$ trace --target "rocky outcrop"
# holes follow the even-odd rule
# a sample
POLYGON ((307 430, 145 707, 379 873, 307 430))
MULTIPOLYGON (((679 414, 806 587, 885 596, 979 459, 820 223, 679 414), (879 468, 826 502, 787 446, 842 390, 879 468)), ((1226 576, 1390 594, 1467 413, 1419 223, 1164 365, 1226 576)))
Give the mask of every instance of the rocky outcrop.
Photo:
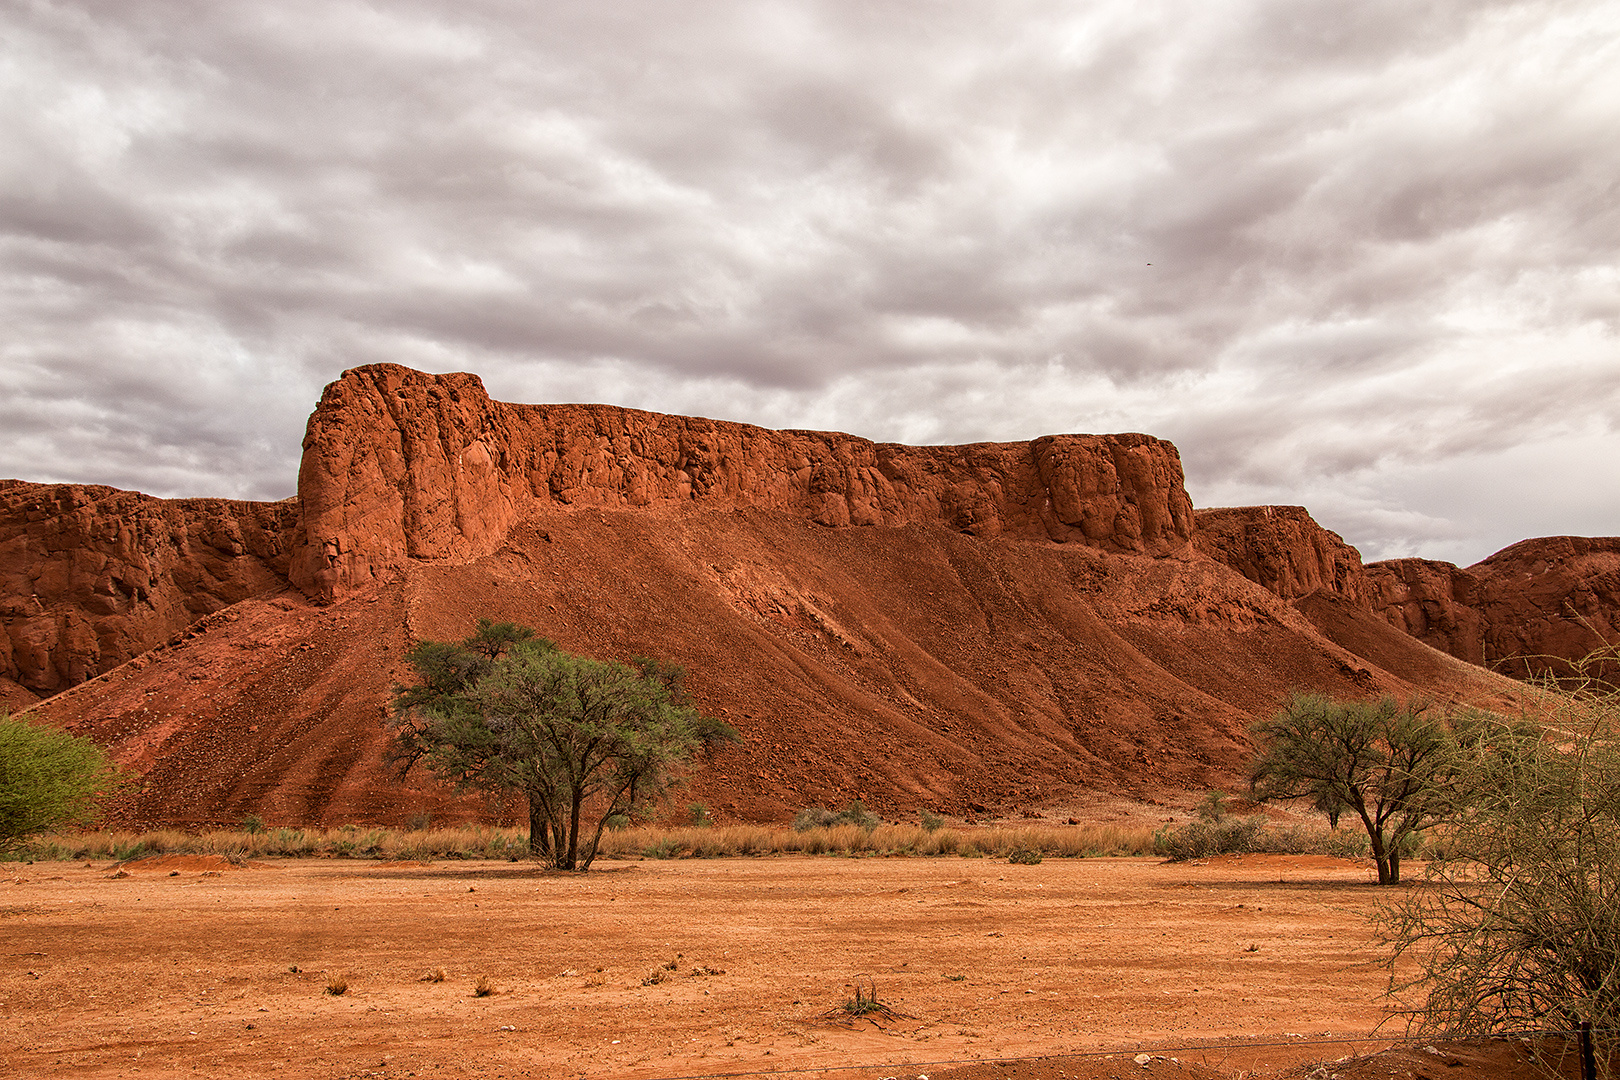
POLYGON ((31 696, 55 692, 105 672, 159 644, 199 618, 244 598, 288 588, 285 570, 298 516, 295 502, 258 503, 213 499, 165 500, 105 487, 64 484, 47 485, 0 480, 0 685, 13 705, 26 704, 31 696))
MULTIPOLYGON (((1222 581, 1187 593, 1187 581, 1231 577, 1207 556, 1297 607, 1309 597, 1332 599, 1316 606, 1345 633, 1367 634, 1337 604, 1368 611, 1430 645, 1478 665, 1531 654, 1575 657, 1620 637, 1620 539, 1561 538, 1526 541, 1466 570, 1426 560, 1396 560, 1364 569, 1356 551, 1298 507, 1250 507, 1192 512, 1175 446, 1145 435, 1054 435, 1023 443, 914 448, 826 432, 776 431, 740 424, 593 405, 519 405, 494 402, 471 374, 427 375, 392 364, 352 369, 327 388, 307 427, 297 500, 268 504, 205 499, 164 500, 109 488, 0 481, 0 707, 19 707, 110 670, 227 605, 291 587, 324 602, 356 594, 422 563, 467 563, 510 547, 518 523, 580 510, 629 510, 651 530, 670 528, 686 512, 767 510, 847 540, 865 526, 941 528, 954 537, 1046 540, 1069 552, 1178 557, 1122 560, 1091 601, 1110 611, 1128 594, 1160 616, 1195 623, 1252 623, 1251 604, 1230 602, 1222 581)), ((1056 604, 1080 586, 1072 580, 1041 602, 1056 604)), ((1507 661, 1504 670, 1523 675, 1525 664, 1507 661)))
POLYGON ((1367 577, 1358 550, 1345 543, 1339 535, 1320 526, 1302 506, 1257 506, 1197 511, 1195 542, 1198 550, 1287 601, 1324 590, 1359 605, 1365 603, 1368 593, 1367 577))
POLYGON ((1404 558, 1372 563, 1367 568, 1373 610, 1399 629, 1441 651, 1471 663, 1485 664, 1483 623, 1480 611, 1475 606, 1478 584, 1473 575, 1448 562, 1416 558, 1404 558))
MULTIPOLYGON (((1565 661, 1577 659, 1597 649, 1620 644, 1620 538, 1564 537, 1533 538, 1513 545, 1464 570, 1445 562, 1405 559, 1374 563, 1367 567, 1374 609, 1391 623, 1451 655, 1522 677, 1542 670, 1568 671, 1565 661)), ((1612 663, 1605 670, 1611 678, 1615 673, 1612 663)))
POLYGON ((516 405, 492 401, 474 374, 429 375, 389 364, 353 369, 327 388, 308 425, 299 479, 303 529, 291 565, 292 580, 310 594, 328 600, 385 579, 412 559, 476 558, 499 549, 512 525, 536 505, 631 506, 701 504, 711 508, 763 508, 795 513, 828 527, 934 524, 982 537, 1018 536, 1074 543, 1111 552, 1162 556, 1186 548, 1195 524, 1174 445, 1142 434, 1049 436, 1026 443, 913 448, 834 433, 770 430, 741 424, 594 405, 516 405))

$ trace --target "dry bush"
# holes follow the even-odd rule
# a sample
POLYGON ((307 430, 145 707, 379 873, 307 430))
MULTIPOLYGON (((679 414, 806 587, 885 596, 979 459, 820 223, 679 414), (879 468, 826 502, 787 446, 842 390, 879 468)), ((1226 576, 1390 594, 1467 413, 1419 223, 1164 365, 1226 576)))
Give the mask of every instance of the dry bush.
POLYGON ((474 984, 473 993, 475 997, 483 998, 495 994, 496 990, 491 980, 486 975, 480 975, 474 984))
POLYGON ((344 975, 333 975, 328 978, 324 990, 326 994, 333 996, 341 996, 346 993, 349 988, 349 983, 344 975))
MULTIPOLYGON (((1464 747, 1462 794, 1444 839, 1445 857, 1431 862, 1424 885, 1381 907, 1375 918, 1382 939, 1392 947, 1390 988, 1415 1032, 1470 1035, 1591 1022, 1602 1045, 1604 1068, 1620 1046, 1620 690, 1592 676, 1581 682, 1564 673, 1556 686, 1547 681, 1536 712, 1517 721, 1483 717, 1464 747)), ((1575 670, 1594 671, 1618 659, 1613 648, 1589 659, 1575 670)))

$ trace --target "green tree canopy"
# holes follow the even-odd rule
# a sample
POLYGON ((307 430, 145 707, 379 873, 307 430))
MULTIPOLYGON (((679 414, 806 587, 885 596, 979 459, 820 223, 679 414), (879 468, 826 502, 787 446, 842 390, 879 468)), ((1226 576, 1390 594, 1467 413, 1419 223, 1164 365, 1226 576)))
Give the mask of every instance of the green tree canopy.
POLYGON ((420 761, 460 787, 521 794, 530 804, 530 855, 547 858, 560 869, 589 868, 608 820, 618 815, 633 816, 663 798, 695 751, 706 744, 737 737, 730 727, 696 710, 684 688, 682 669, 637 657, 629 665, 569 654, 527 628, 481 619, 474 633, 460 643, 422 642, 407 655, 421 682, 395 690, 393 758, 406 769, 420 761))
POLYGON ((0 850, 14 848, 27 837, 62 826, 87 822, 94 816, 99 799, 116 788, 120 775, 103 750, 87 739, 76 738, 64 730, 29 723, 0 711, 0 850))
POLYGON ((1250 784, 1255 800, 1310 798, 1314 806, 1337 819, 1340 813, 1354 813, 1366 828, 1381 885, 1400 881, 1401 849, 1408 839, 1445 816, 1450 807, 1457 766, 1457 742, 1448 723, 1419 704, 1401 705, 1388 696, 1375 702, 1346 702, 1312 694, 1299 694, 1274 717, 1253 727, 1259 749, 1250 769, 1250 784))

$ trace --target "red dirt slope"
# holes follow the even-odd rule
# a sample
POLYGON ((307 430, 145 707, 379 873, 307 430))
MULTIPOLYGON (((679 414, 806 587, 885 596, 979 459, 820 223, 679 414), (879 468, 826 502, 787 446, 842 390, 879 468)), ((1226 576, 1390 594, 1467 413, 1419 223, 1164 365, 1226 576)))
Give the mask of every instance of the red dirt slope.
POLYGON ((93 735, 147 775, 144 787, 118 814, 127 823, 233 822, 252 812, 274 822, 406 821, 421 813, 456 816, 450 801, 423 778, 400 787, 383 768, 383 705, 409 639, 461 637, 480 614, 532 624, 566 648, 599 656, 657 655, 686 665, 699 704, 734 723, 745 739, 700 764, 689 795, 732 819, 780 819, 803 805, 863 798, 880 810, 1004 811, 1083 798, 1098 789, 1145 799, 1230 781, 1245 754, 1244 727, 1301 685, 1346 695, 1423 692, 1500 704, 1516 685, 1415 644, 1387 650, 1388 670, 1336 644, 1291 606, 1223 566, 1193 554, 1158 560, 1037 541, 977 538, 922 526, 827 529, 783 512, 688 509, 549 509, 513 529, 503 550, 470 563, 409 563, 399 579, 321 609, 295 600, 248 601, 209 617, 190 637, 44 703, 35 713, 93 735))

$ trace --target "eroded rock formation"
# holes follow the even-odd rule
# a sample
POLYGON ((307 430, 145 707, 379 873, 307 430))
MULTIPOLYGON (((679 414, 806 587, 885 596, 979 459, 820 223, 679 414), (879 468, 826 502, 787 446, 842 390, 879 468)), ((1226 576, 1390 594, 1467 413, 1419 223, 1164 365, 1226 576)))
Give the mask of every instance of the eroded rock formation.
POLYGON ((1367 579, 1359 553, 1337 534, 1320 526, 1302 506, 1257 506, 1197 511, 1195 542, 1200 552, 1226 565, 1287 601, 1324 590, 1357 604, 1364 604, 1368 593, 1367 579))
POLYGON ((1567 670, 1559 661, 1579 658, 1599 648, 1620 644, 1620 538, 1565 537, 1536 538, 1517 543, 1465 569, 1440 561, 1402 558, 1368 565, 1373 608, 1394 625, 1451 655, 1521 677, 1541 669, 1567 670))
POLYGON ((386 578, 411 559, 474 558, 498 550, 514 522, 536 505, 627 506, 697 504, 715 508, 762 508, 799 514, 827 527, 936 524, 982 537, 1009 535, 1075 543, 1111 552, 1163 555, 1185 548, 1195 527, 1176 447, 1146 435, 1057 435, 1025 443, 932 448, 882 444, 837 433, 769 430, 741 424, 591 405, 516 405, 493 401, 473 374, 429 375, 393 365, 374 365, 349 371, 328 388, 308 424, 299 479, 303 536, 292 561, 292 579, 313 596, 341 596, 386 578))
POLYGON ((162 642, 197 619, 242 599, 287 588, 286 569, 298 513, 295 502, 255 503, 213 499, 165 500, 105 487, 64 484, 45 485, 0 480, 0 691, 12 705, 29 704, 33 695, 61 690, 108 670, 162 642))
MULTIPOLYGON (((695 617, 712 637, 733 613, 769 632, 739 631, 729 646, 770 677, 715 695, 742 710, 770 698, 779 716, 804 707, 858 728, 890 707, 882 687, 936 733, 991 708, 982 686, 1006 677, 1050 687, 1065 735, 1093 747, 1097 775, 1118 775, 1112 732, 1135 723, 1192 778, 1210 762, 1233 760, 1245 718, 1296 683, 1349 691, 1462 685, 1449 660, 1411 643, 1411 636, 1475 664, 1523 654, 1579 655, 1615 635, 1620 602, 1620 540, 1529 540, 1466 570, 1416 559, 1362 566, 1358 553, 1296 506, 1191 511, 1175 447, 1144 435, 1056 435, 1024 443, 922 448, 592 405, 515 405, 492 401, 477 378, 378 365, 350 371, 327 389, 308 426, 297 499, 275 504, 159 499, 109 488, 0 482, 0 706, 22 707, 140 657, 120 678, 141 689, 117 708, 130 759, 181 772, 252 751, 223 745, 225 727, 176 749, 186 725, 246 722, 249 745, 283 707, 271 758, 252 758, 295 815, 357 813, 356 804, 326 803, 324 770, 353 752, 364 727, 368 770, 381 769, 376 718, 409 637, 460 633, 475 615, 509 609, 581 649, 614 656, 635 648, 686 659, 694 669, 731 661, 683 651, 695 617), (325 605, 372 605, 384 585, 415 625, 378 621, 364 641, 274 643, 325 605), (159 684, 140 674, 164 642, 242 617, 248 598, 259 605, 228 651, 159 684), (187 686, 213 684, 225 659, 259 651, 250 704, 187 699, 187 686), (1218 751, 1178 749, 1173 729, 1195 714, 1218 751), (504 560, 500 588, 475 589, 467 576, 491 559, 504 560), (771 690, 814 668, 818 689, 771 690), (354 658, 370 648, 368 681, 355 682, 354 658), (292 782, 282 759, 314 753, 292 782), (724 534, 734 549, 726 566, 714 550, 724 534), (797 580, 820 559, 823 578, 797 580), (582 561, 562 567, 565 542, 582 561), (1052 661, 1028 671, 1026 652, 1052 661)), ((105 735, 103 691, 88 686, 82 703, 50 710, 105 735)), ((1009 727, 984 739, 1013 738, 1039 709, 1016 687, 1002 694, 1009 727)), ((234 813, 271 789, 249 785, 226 800, 234 813)), ((843 729, 814 751, 833 755, 843 729)))
POLYGON ((1433 647, 1472 663, 1484 665, 1484 638, 1481 613, 1474 607, 1478 583, 1471 574, 1448 562, 1416 558, 1406 558, 1375 562, 1367 567, 1372 608, 1393 625, 1433 647))

